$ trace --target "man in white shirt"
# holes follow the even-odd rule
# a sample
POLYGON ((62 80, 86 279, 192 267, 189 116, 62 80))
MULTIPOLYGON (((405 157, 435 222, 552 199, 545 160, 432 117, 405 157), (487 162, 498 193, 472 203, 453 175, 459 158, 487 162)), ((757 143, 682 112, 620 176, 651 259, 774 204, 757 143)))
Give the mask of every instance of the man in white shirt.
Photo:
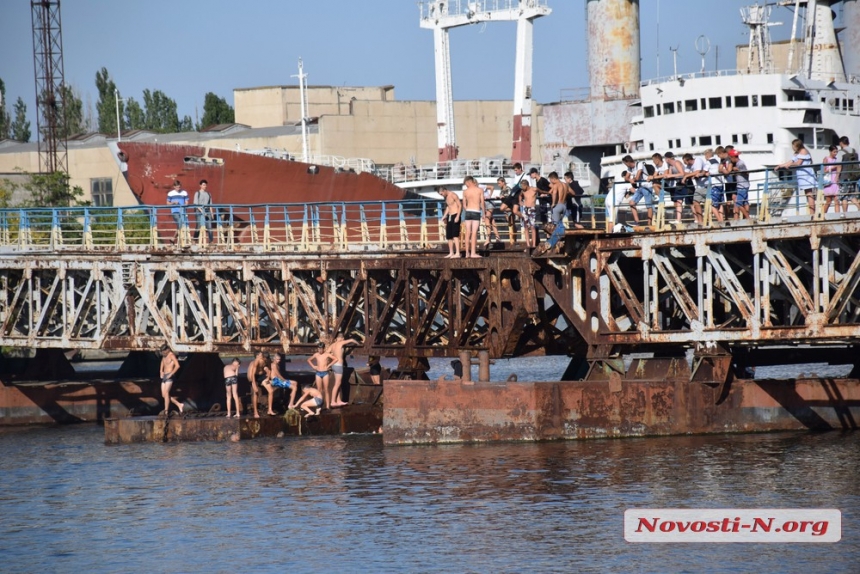
POLYGON ((183 227, 187 227, 187 223, 185 210, 185 206, 188 202, 188 193, 183 189, 179 180, 175 180, 172 188, 167 195, 167 203, 172 206, 170 211, 176 226, 176 230, 172 241, 175 245, 179 240, 180 232, 183 227))
POLYGON ((647 212, 648 224, 651 225, 653 217, 653 185, 647 178, 648 176, 644 162, 635 162, 631 155, 625 155, 622 161, 628 169, 624 174, 624 178, 632 187, 634 191, 633 196, 630 200, 629 203, 635 223, 639 224, 639 217, 637 205, 644 198, 647 212))

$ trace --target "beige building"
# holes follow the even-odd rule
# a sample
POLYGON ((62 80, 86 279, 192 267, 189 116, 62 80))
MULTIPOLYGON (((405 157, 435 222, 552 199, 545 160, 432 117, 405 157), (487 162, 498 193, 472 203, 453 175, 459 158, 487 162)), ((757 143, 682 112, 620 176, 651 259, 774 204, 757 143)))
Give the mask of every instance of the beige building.
MULTIPOLYGON (((393 87, 337 87, 316 86, 308 88, 309 153, 315 156, 336 156, 348 158, 368 158, 380 167, 401 163, 432 164, 437 158, 436 104, 431 101, 395 101, 393 87)), ((214 126, 205 131, 170 134, 157 134, 139 131, 122 135, 124 140, 197 145, 208 148, 256 151, 266 148, 289 153, 300 158, 302 153, 301 117, 298 86, 276 86, 234 90, 236 125, 214 126)), ((86 199, 97 205, 132 205, 136 203, 107 144, 109 140, 102 135, 92 134, 68 142, 70 182, 84 189, 86 199)), ((512 149, 512 101, 459 101, 454 104, 457 139, 460 158, 509 157, 512 149)), ((0 141, 0 178, 19 171, 38 172, 37 143, 20 144, 0 141)), ((542 133, 541 107, 535 106, 532 157, 540 164, 542 133)))

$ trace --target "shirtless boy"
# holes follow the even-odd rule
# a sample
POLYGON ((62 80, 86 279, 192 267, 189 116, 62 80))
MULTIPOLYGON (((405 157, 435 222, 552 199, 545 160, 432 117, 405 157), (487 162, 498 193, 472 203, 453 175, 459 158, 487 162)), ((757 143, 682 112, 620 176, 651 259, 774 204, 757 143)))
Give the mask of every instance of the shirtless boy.
POLYGON ((238 395, 238 378, 240 363, 239 358, 234 358, 230 363, 224 366, 224 378, 226 390, 226 400, 227 418, 231 418, 231 402, 235 399, 236 412, 233 418, 240 418, 241 404, 238 395))
POLYGON ((165 405, 163 413, 165 416, 169 415, 170 403, 176 404, 181 414, 185 406, 175 398, 170 397, 170 392, 176 373, 180 367, 176 356, 166 343, 160 348, 162 359, 160 369, 161 390, 165 405))
MULTIPOLYGON (((291 393, 288 408, 293 409, 296 405, 296 396, 298 388, 298 381, 286 379, 281 373, 280 366, 283 357, 280 353, 276 353, 270 362, 269 371, 269 379, 272 391, 276 388, 286 389, 290 389, 291 393)), ((273 392, 269 393, 268 406, 269 414, 274 416, 273 405, 273 392)))
POLYGON ((315 386, 307 386, 298 401, 301 409, 306 412, 305 418, 318 414, 322 409, 324 401, 321 393, 315 386))
POLYGON ((441 187, 440 193, 445 202, 446 207, 443 213, 443 218, 446 228, 446 237, 449 249, 449 254, 444 258, 459 258, 460 254, 459 247, 461 215, 461 206, 459 198, 452 192, 445 187, 441 187))
POLYGON ((262 382, 266 380, 267 361, 262 350, 257 350, 254 361, 249 365, 248 372, 248 379, 251 384, 252 396, 252 402, 254 418, 259 418, 258 405, 258 400, 259 390, 258 381, 262 382))
POLYGON ((308 363, 315 372, 315 386, 320 392, 322 397, 325 401, 325 408, 330 408, 330 400, 328 391, 329 375, 328 371, 330 367, 336 360, 335 356, 327 351, 325 343, 321 341, 318 344, 318 351, 307 360, 308 363))
POLYGON ((344 339, 343 335, 339 334, 327 351, 335 357, 335 361, 331 366, 331 370, 334 375, 334 384, 332 389, 331 402, 331 406, 335 408, 344 406, 348 403, 341 401, 340 392, 344 370, 344 347, 347 345, 358 345, 361 343, 354 339, 344 339))
POLYGON ((369 356, 367 365, 368 363, 369 372, 371 380, 374 385, 380 385, 382 382, 382 368, 379 356, 369 356))
POLYGON ((477 237, 482 215, 485 210, 483 191, 478 186, 476 180, 471 176, 467 176, 464 180, 465 189, 463 192, 464 216, 466 231, 465 258, 481 258, 477 253, 477 237))
POLYGON ((525 179, 519 183, 522 190, 520 197, 520 210, 526 234, 527 244, 527 248, 535 248, 537 244, 536 214, 536 206, 538 191, 536 187, 532 186, 525 179))

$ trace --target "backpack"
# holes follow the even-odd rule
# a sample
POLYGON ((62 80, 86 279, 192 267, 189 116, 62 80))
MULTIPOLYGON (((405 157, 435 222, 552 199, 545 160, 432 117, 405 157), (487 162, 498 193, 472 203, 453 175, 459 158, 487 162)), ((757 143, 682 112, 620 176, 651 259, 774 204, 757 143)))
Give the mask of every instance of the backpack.
POLYGON ((647 176, 653 176, 655 173, 655 168, 653 165, 649 164, 645 164, 644 166, 647 176))
MULTIPOLYGON (((840 177, 840 181, 847 182, 856 182, 860 177, 860 164, 855 163, 852 165, 843 165, 840 177)), ((845 151, 841 159, 841 162, 858 162, 858 156, 857 152, 852 150, 851 152, 845 151)))

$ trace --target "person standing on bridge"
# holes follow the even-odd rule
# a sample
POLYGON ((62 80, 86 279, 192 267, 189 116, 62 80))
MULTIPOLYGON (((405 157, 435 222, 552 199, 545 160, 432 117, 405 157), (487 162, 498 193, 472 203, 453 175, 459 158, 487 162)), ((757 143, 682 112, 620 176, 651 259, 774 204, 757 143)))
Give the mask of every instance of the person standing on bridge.
POLYGON ((258 410, 258 400, 259 392, 258 379, 261 384, 267 380, 267 375, 268 365, 262 350, 258 350, 255 354, 254 361, 248 366, 248 379, 251 385, 253 410, 254 414, 254 418, 260 418, 258 410))
POLYGON ((481 256, 477 254, 477 237, 482 217, 485 210, 484 195, 473 176, 467 176, 464 180, 465 188, 463 192, 464 216, 466 231, 466 237, 465 258, 480 258, 481 256))
POLYGON ((309 365, 315 372, 315 386, 320 392, 324 400, 324 404, 326 409, 330 408, 330 398, 328 386, 329 380, 329 369, 336 360, 335 356, 330 353, 326 350, 326 345, 322 340, 318 344, 318 351, 310 357, 307 361, 309 365))
POLYGON ((184 228, 187 228, 187 223, 185 210, 185 206, 188 202, 188 193, 183 189, 180 180, 174 180, 173 187, 167 194, 167 203, 172 206, 170 211, 176 226, 176 230, 173 239, 174 244, 179 243, 180 234, 184 228))
POLYGON ((227 418, 231 418, 231 412, 232 408, 231 401, 235 399, 236 411, 234 418, 240 418, 241 414, 241 404, 238 395, 238 378, 240 363, 239 358, 235 358, 227 365, 225 365, 223 372, 226 390, 226 402, 227 418))
POLYGON ((445 258, 460 258, 460 252, 461 216, 461 204, 459 198, 452 192, 445 187, 441 187, 439 192, 445 202, 445 209, 442 216, 445 224, 446 235, 446 239, 448 243, 449 253, 445 258))
POLYGON ((160 350, 162 357, 160 368, 161 391, 165 406, 163 413, 165 416, 169 416, 170 406, 171 402, 177 406, 181 415, 184 409, 184 405, 175 398, 170 397, 170 391, 176 374, 179 369, 179 365, 177 357, 167 344, 163 344, 160 350))
POLYGON ((207 191, 208 183, 206 179, 201 179, 199 183, 199 189, 194 193, 193 203, 195 207, 196 222, 195 231, 195 237, 199 243, 202 229, 205 229, 207 237, 207 244, 212 244, 212 225, 213 215, 211 194, 207 191))

